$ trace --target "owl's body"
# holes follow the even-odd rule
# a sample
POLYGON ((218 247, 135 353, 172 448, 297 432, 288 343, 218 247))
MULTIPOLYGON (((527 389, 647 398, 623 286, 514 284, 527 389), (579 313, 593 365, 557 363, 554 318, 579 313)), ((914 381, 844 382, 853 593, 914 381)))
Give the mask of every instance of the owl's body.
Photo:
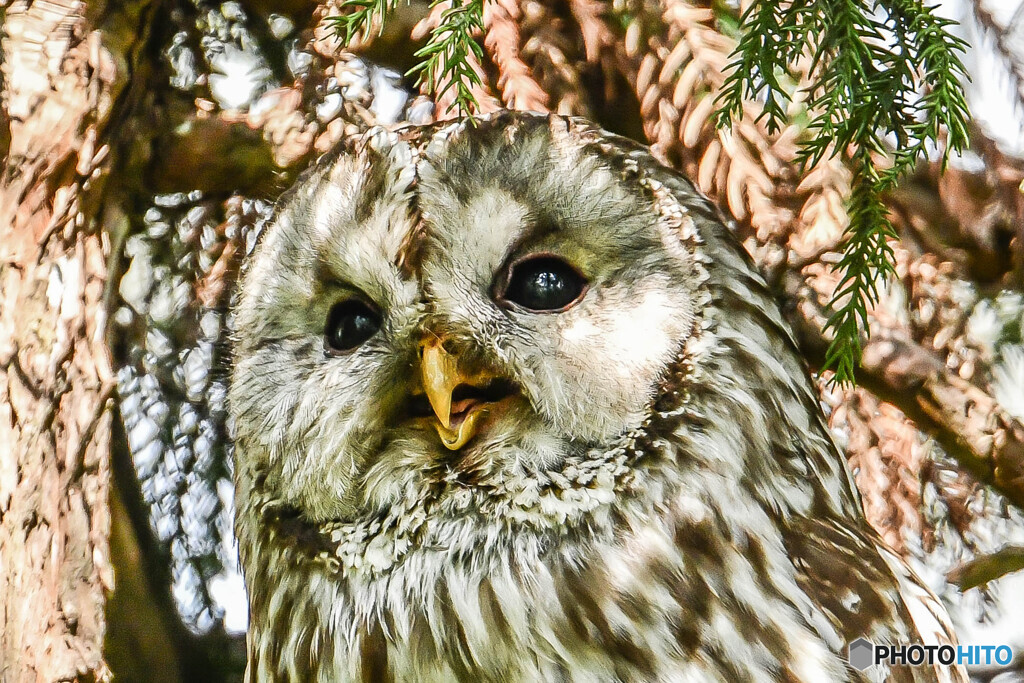
POLYGON ((238 315, 231 407, 236 426, 237 529, 250 602, 249 679, 264 681, 739 681, 964 680, 961 670, 929 666, 855 671, 846 664, 846 645, 861 635, 877 643, 946 643, 952 637, 937 601, 868 527, 841 456, 830 438, 799 352, 764 284, 710 205, 686 180, 659 165, 641 148, 574 119, 505 113, 477 123, 375 132, 322 160, 285 200, 245 275, 238 315))

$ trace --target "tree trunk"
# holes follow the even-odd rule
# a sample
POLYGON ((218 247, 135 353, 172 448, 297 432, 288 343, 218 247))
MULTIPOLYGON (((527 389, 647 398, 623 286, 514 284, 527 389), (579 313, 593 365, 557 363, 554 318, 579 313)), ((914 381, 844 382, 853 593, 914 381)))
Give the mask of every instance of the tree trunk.
POLYGON ((62 0, 44 3, 17 3, 6 10, 3 41, 4 119, 8 147, 0 191, 0 529, 0 676, 4 682, 109 679, 102 653, 105 595, 113 583, 108 547, 110 518, 108 508, 110 406, 113 384, 105 339, 104 299, 109 249, 90 213, 107 148, 97 144, 109 110, 114 67, 97 34, 88 32, 79 2, 62 0))

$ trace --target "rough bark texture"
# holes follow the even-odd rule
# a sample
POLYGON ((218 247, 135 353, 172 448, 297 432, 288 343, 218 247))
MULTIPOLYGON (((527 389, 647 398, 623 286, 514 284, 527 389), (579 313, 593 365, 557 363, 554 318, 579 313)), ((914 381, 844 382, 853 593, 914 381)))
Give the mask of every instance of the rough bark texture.
POLYGON ((113 587, 108 551, 109 410, 113 385, 104 336, 103 302, 108 250, 88 207, 107 149, 96 144, 109 109, 114 67, 95 34, 88 34, 79 3, 66 0, 42 3, 17 3, 7 9, 3 47, 4 102, 10 125, 10 144, 0 188, 0 537, 0 679, 6 682, 106 679, 109 675, 102 656, 104 591, 113 587))

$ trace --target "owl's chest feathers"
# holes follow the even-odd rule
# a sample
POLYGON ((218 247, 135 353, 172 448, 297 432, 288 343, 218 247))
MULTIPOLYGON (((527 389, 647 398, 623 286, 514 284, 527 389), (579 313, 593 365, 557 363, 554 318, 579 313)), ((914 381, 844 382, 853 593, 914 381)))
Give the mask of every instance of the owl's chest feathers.
POLYGON ((400 679, 431 680, 547 680, 587 673, 599 679, 648 680, 658 672, 694 670, 707 679, 707 659, 717 660, 724 681, 775 672, 791 651, 805 652, 809 670, 839 681, 837 661, 807 626, 801 612, 806 605, 776 526, 750 494, 738 488, 723 490, 720 476, 707 472, 684 472, 656 440, 645 444, 642 462, 626 447, 601 460, 571 463, 559 472, 512 482, 502 491, 448 485, 427 507, 417 504, 367 523, 336 525, 321 530, 316 550, 296 548, 296 536, 274 519, 261 547, 242 537, 250 583, 264 585, 252 598, 253 659, 272 679, 351 680, 382 667, 400 679), (278 642, 270 633, 305 633, 309 652, 260 650, 278 642), (291 564, 293 580, 268 584, 264 577, 291 564), (719 500, 708 496, 709 490, 728 494, 719 500))

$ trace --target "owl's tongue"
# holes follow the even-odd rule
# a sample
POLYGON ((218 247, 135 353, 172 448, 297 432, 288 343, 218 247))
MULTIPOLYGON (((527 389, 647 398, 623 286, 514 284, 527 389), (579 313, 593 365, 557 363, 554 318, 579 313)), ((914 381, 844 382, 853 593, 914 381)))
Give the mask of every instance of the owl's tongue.
POLYGON ((475 399, 468 399, 452 405, 451 419, 449 428, 444 427, 439 421, 435 423, 436 429, 444 445, 451 450, 457 450, 467 443, 475 434, 477 424, 486 411, 483 405, 475 399))
POLYGON ((475 405, 481 403, 480 399, 476 398, 468 398, 452 402, 450 412, 452 425, 454 428, 456 422, 475 405))

